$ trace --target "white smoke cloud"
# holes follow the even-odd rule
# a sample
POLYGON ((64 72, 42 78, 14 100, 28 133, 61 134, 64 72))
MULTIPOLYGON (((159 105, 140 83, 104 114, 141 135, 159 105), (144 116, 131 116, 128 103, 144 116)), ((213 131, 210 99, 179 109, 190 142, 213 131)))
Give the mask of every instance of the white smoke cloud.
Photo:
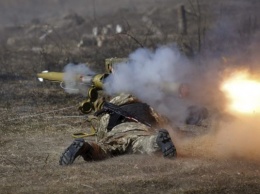
POLYGON ((158 48, 154 51, 144 48, 137 49, 136 51, 129 55, 129 62, 121 63, 115 66, 114 73, 105 80, 104 87, 108 94, 116 94, 122 92, 131 93, 139 99, 155 108, 161 113, 180 121, 184 120, 184 114, 189 103, 187 100, 180 99, 178 90, 181 83, 186 83, 190 80, 188 78, 191 73, 193 68, 187 58, 180 53, 176 46, 163 46, 158 48))
POLYGON ((71 63, 67 65, 66 65, 64 69, 64 79, 63 77, 65 84, 65 91, 72 94, 80 93, 85 96, 87 95, 88 87, 88 85, 84 84, 78 80, 80 75, 84 76, 85 75, 93 75, 95 74, 91 69, 86 66, 86 64, 78 64, 76 65, 71 63))

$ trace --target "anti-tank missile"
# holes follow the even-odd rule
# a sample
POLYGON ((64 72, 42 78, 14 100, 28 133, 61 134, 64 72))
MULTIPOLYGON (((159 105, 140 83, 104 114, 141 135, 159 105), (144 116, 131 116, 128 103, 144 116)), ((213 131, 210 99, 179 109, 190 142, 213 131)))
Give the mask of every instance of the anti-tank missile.
POLYGON ((45 80, 61 82, 67 82, 65 81, 69 78, 69 80, 73 80, 73 82, 77 82, 91 86, 95 87, 97 89, 103 89, 103 85, 104 79, 110 74, 97 74, 89 75, 85 75, 77 74, 72 76, 74 77, 69 77, 70 75, 66 75, 66 73, 58 72, 52 72, 44 71, 41 73, 37 74, 38 79, 41 81, 45 80))
POLYGON ((53 81, 57 81, 62 82, 63 80, 64 73, 58 72, 52 72, 44 71, 41 73, 37 74, 37 76, 39 80, 39 81, 43 82, 45 80, 53 81))

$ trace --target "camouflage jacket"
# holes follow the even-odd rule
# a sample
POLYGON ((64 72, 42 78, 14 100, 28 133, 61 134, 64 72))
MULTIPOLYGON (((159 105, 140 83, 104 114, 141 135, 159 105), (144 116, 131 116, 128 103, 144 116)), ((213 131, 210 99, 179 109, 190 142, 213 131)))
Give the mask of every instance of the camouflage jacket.
MULTIPOLYGON (((122 123, 116 126, 110 131, 108 133, 107 127, 109 122, 110 116, 109 114, 105 114, 99 117, 91 117, 90 121, 92 126, 96 131, 97 135, 97 139, 99 140, 105 137, 109 136, 113 136, 120 131, 122 132, 131 131, 131 129, 134 134, 134 130, 139 129, 143 132, 142 133, 138 132, 139 134, 148 135, 155 132, 154 131, 155 129, 138 122, 128 122, 122 123)), ((129 94, 127 94, 123 93, 113 98, 110 102, 116 105, 122 105, 131 103, 138 102, 138 99, 129 94)), ((154 117, 158 126, 162 125, 163 123, 167 122, 167 119, 159 115, 155 110, 150 107, 152 116, 154 117)))

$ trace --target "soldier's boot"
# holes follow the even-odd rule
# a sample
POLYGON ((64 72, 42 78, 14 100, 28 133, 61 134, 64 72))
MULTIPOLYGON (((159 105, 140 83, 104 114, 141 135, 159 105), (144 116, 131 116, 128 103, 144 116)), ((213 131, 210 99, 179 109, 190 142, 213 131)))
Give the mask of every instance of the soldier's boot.
POLYGON ((97 144, 93 143, 90 144, 90 143, 84 141, 84 139, 80 138, 79 139, 75 139, 71 145, 63 152, 60 158, 59 163, 61 165, 69 165, 73 163, 75 159, 79 156, 83 156, 81 157, 85 158, 83 159, 88 161, 102 159, 104 158, 104 153, 102 149, 97 144))
POLYGON ((156 139, 156 143, 157 143, 163 153, 163 156, 168 158, 175 157, 177 156, 177 152, 175 147, 167 130, 163 129, 160 129, 158 135, 156 139))

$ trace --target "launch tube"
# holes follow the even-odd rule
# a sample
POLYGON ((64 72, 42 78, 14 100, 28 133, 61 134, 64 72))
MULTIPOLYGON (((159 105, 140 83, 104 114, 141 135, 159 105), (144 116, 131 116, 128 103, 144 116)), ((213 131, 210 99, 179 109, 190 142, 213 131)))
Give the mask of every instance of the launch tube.
MULTIPOLYGON (((109 74, 102 74, 86 75, 82 75, 78 74, 73 78, 75 81, 76 82, 81 82, 79 83, 89 84, 93 86, 98 89, 103 89, 103 83, 105 78, 108 77, 109 74)), ((43 72, 38 74, 37 75, 37 76, 40 81, 47 80, 52 81, 56 81, 63 82, 66 76, 66 73, 58 72, 43 72)))

